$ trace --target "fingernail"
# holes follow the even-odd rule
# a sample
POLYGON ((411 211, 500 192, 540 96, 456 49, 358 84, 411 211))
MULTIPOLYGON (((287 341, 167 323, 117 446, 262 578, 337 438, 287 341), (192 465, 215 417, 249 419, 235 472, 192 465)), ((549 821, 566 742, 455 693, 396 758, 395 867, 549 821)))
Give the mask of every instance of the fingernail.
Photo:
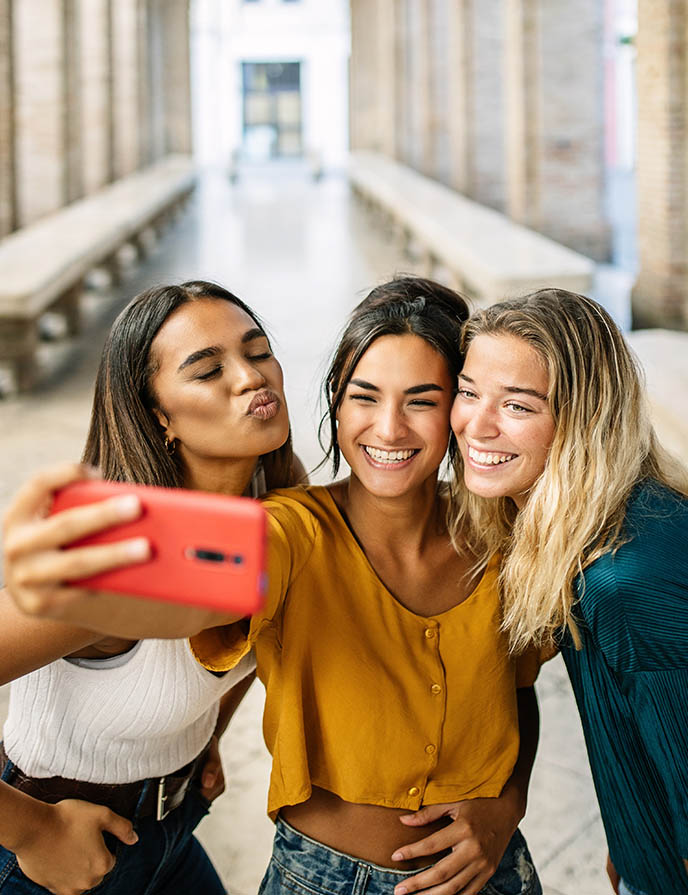
POLYGON ((408 892, 407 888, 406 888, 402 886, 396 889, 395 890, 395 895, 404 895, 408 892))
MULTIPOLYGON (((399 851, 393 853, 391 857, 392 861, 400 861, 404 859, 403 852, 399 851)), ((398 895, 402 895, 402 890, 396 890, 398 893, 398 895)), ((408 891, 405 888, 403 891, 404 892, 408 891)))
POLYGON ((137 538, 126 543, 126 554, 132 559, 145 559, 149 557, 150 553, 149 541, 145 538, 137 538))
POLYGON ((136 832, 132 830, 128 838, 129 844, 134 844, 139 841, 138 840, 139 838, 136 832))
POLYGON ((130 494, 115 499, 113 505, 118 514, 126 518, 132 517, 138 515, 140 512, 141 507, 139 498, 136 495, 130 494))

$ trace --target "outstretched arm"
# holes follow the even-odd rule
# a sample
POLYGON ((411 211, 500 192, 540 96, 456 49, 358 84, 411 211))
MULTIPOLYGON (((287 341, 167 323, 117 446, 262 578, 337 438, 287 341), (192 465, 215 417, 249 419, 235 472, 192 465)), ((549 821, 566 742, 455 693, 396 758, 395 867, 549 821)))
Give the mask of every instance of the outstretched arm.
POLYGON ((75 508, 49 516, 53 492, 69 483, 91 477, 92 471, 80 465, 73 464, 53 468, 34 477, 18 493, 7 511, 4 524, 5 582, 12 599, 23 612, 56 619, 106 634, 132 639, 147 637, 188 637, 205 628, 236 621, 236 616, 225 616, 203 609, 156 602, 145 599, 95 591, 67 585, 66 581, 77 580, 108 570, 146 560, 149 556, 149 544, 143 539, 131 539, 109 544, 63 550, 65 546, 88 535, 136 518, 141 510, 140 505, 129 495, 75 508))

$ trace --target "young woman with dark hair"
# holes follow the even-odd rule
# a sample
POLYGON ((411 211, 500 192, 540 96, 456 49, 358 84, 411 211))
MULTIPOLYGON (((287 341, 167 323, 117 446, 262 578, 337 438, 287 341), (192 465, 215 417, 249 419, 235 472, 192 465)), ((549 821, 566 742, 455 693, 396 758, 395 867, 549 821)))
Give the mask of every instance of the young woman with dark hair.
MULTIPOLYGON (((225 889, 192 830, 224 787, 217 741, 254 677, 255 661, 249 653, 233 672, 218 676, 203 669, 193 658, 186 640, 140 640, 96 635, 84 629, 22 617, 5 594, 0 602, 0 680, 13 680, 4 738, 0 792, 0 893, 73 895, 95 886, 104 895, 197 892, 220 895, 225 889)), ((296 479, 280 369, 260 320, 240 299, 215 284, 195 280, 178 286, 159 286, 137 296, 115 320, 98 370, 91 422, 83 460, 112 480, 171 487, 188 487, 237 495, 293 484, 296 479)), ((85 467, 68 467, 37 481, 31 488, 57 488, 62 481, 89 474, 85 467)), ((100 509, 114 524, 138 511, 126 500, 111 500, 100 509)), ((42 540, 35 561, 42 563, 55 522, 43 517, 47 505, 40 505, 42 540)), ((77 515, 66 512, 59 524, 75 530, 77 515)), ((18 537, 31 539, 28 525, 18 537)))
MULTIPOLYGON (((101 552, 59 550, 73 532, 54 516, 50 532, 35 510, 48 491, 45 481, 24 491, 10 511, 7 537, 8 587, 23 606, 68 617, 121 636, 196 634, 191 643, 199 662, 215 672, 234 668, 253 647, 267 693, 263 732, 274 760, 267 809, 277 825, 274 854, 260 892, 390 893, 428 890, 437 895, 460 892, 464 895, 539 895, 542 889, 517 825, 525 810, 526 791, 537 738, 537 707, 532 689, 538 661, 532 654, 513 662, 500 627, 497 557, 482 565, 460 540, 452 547, 446 520, 448 499, 437 472, 448 449, 454 452, 448 423, 461 361, 455 348, 468 310, 461 296, 430 281, 407 278, 379 287, 352 313, 327 376, 328 421, 335 465, 343 455, 352 474, 331 486, 279 490, 265 500, 270 525, 269 584, 265 607, 249 620, 68 589, 61 582, 126 560, 114 545, 101 552), (33 561, 42 540, 49 543, 40 570, 33 561)), ((102 527, 105 520, 98 508, 73 515, 81 533, 102 527)))

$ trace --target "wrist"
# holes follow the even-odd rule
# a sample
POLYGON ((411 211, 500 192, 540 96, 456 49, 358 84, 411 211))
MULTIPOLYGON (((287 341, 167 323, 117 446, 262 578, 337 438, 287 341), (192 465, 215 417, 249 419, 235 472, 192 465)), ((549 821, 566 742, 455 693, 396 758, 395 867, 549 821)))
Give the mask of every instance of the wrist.
POLYGON ((3 830, 2 845, 15 854, 20 854, 24 849, 29 848, 37 841, 45 841, 49 835, 48 830, 52 823, 54 815, 54 806, 15 790, 16 796, 16 803, 13 807, 11 829, 8 828, 7 833, 3 830))

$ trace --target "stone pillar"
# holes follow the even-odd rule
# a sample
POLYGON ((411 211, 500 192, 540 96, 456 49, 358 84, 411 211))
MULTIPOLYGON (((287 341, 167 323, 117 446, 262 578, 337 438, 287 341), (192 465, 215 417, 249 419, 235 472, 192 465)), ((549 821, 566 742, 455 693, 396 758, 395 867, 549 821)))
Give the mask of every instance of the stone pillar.
POLYGON ((112 55, 112 92, 114 132, 113 137, 113 166, 115 179, 125 176, 136 170, 140 164, 138 73, 139 58, 138 45, 138 0, 114 0, 111 5, 112 55))
POLYGON ((110 46, 111 34, 110 0, 81 0, 79 23, 81 36, 80 43, 82 114, 84 125, 82 139, 83 192, 88 195, 107 184, 113 177, 112 115, 111 50, 110 46))
POLYGON ((15 229, 16 219, 14 148, 14 102, 12 27, 12 0, 0 0, 0 239, 15 229))
POLYGON ((65 165, 65 203, 72 202, 84 195, 83 161, 82 155, 84 126, 91 123, 83 118, 81 64, 81 47, 82 31, 80 25, 80 17, 83 0, 63 0, 63 27, 62 31, 63 47, 63 88, 65 99, 64 113, 65 165))
POLYGON ((603 35, 603 7, 598 0, 506 0, 507 41, 506 52, 507 114, 507 210, 514 219, 598 260, 609 258, 610 234, 603 212, 603 76, 602 57, 603 35))
POLYGON ((686 104, 688 68, 687 48, 688 36, 688 13, 686 0, 640 0, 637 47, 638 133, 637 158, 637 211, 640 272, 632 294, 633 328, 652 326, 688 329, 688 125, 686 104))
POLYGON ((433 149, 431 115, 430 45, 430 41, 427 0, 407 0, 406 67, 406 90, 408 138, 406 163, 422 173, 430 175, 434 172, 432 154, 433 149))
POLYGON ((468 195, 481 203, 503 211, 506 204, 505 135, 505 116, 504 59, 505 41, 504 14, 505 0, 471 0, 464 5, 471 7, 468 19, 470 48, 469 115, 467 131, 471 138, 468 195))
POLYGON ((165 61, 165 114, 166 152, 191 153, 192 149, 191 122, 190 58, 189 0, 165 0, 159 6, 163 27, 163 54, 165 61))
POLYGON ((481 203, 501 209, 505 203, 504 123, 503 34, 503 0, 430 0, 429 9, 431 44, 431 108, 430 131, 432 135, 433 176, 481 203))
POLYGON ((352 0, 351 7, 350 113, 350 144, 352 149, 370 149, 394 157, 396 148, 395 28, 395 0, 352 0))
POLYGON ((137 0, 137 44, 138 112, 138 120, 140 165, 144 166, 152 162, 151 97, 149 63, 149 13, 147 0, 137 0))
POLYGON ((64 69, 64 17, 63 0, 22 0, 13 4, 13 30, 15 97, 15 159, 18 226, 24 226, 65 204, 67 183, 65 157, 66 135, 66 103, 64 69))

